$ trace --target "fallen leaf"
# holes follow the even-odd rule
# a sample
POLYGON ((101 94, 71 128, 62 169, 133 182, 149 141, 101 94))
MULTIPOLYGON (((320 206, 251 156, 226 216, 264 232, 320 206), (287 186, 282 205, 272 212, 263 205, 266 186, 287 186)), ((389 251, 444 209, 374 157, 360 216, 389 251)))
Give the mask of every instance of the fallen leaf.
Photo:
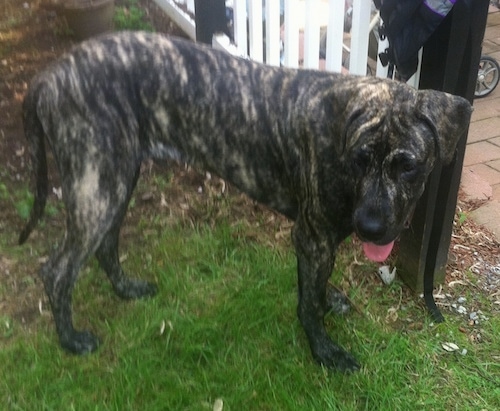
POLYGON ((458 350, 459 348, 455 343, 449 342, 444 342, 446 343, 442 343, 442 348, 447 351, 449 352, 453 352, 458 350))

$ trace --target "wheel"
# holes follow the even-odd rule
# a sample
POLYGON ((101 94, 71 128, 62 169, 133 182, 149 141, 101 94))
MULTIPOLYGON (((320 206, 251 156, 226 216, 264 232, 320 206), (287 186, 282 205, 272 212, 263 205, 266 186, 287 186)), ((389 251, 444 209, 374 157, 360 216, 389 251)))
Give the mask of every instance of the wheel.
POLYGON ((490 94, 496 87, 499 81, 500 75, 500 66, 498 62, 493 58, 488 56, 482 56, 480 60, 477 80, 476 84, 475 97, 484 97, 490 94))

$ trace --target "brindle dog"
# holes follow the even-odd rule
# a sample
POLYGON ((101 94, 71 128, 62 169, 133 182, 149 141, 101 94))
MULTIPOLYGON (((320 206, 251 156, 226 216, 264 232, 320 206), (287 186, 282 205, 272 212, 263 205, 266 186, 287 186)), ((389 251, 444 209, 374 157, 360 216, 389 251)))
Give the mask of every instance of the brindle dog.
POLYGON ((356 77, 316 71, 270 67, 178 39, 143 33, 122 33, 105 36, 79 45, 34 79, 23 102, 24 124, 36 177, 35 204, 29 221, 20 236, 20 244, 25 241, 44 212, 48 186, 45 138, 49 143, 62 179, 63 198, 67 211, 66 234, 40 272, 51 306, 60 342, 69 351, 80 354, 96 350, 99 341, 91 332, 74 330, 72 321, 71 296, 80 267, 94 253, 118 295, 126 299, 154 295, 156 286, 126 277, 118 259, 119 231, 144 158, 172 158, 216 173, 256 200, 294 220, 293 239, 297 256, 299 296, 298 315, 317 363, 342 370, 356 370, 359 366, 355 359, 331 340, 322 322, 328 309, 345 301, 337 293, 327 293, 327 283, 333 267, 338 244, 354 231, 364 243, 368 257, 384 260, 401 230, 406 227, 428 176, 436 162, 451 162, 457 142, 468 126, 472 106, 462 98, 435 91, 417 91, 404 84, 381 79, 356 77))

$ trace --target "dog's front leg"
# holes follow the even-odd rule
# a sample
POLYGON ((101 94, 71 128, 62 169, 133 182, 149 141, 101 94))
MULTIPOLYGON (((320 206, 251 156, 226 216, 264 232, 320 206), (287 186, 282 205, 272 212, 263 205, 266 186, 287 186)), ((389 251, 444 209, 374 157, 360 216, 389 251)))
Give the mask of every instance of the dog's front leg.
POLYGON ((327 300, 327 284, 333 268, 335 259, 335 247, 331 238, 322 234, 322 230, 315 229, 312 225, 297 220, 293 232, 293 239, 297 255, 299 299, 298 306, 298 316, 307 336, 313 356, 317 362, 329 368, 333 368, 342 371, 353 371, 358 370, 360 366, 353 356, 333 342, 327 333, 324 324, 324 316, 331 307, 327 300))

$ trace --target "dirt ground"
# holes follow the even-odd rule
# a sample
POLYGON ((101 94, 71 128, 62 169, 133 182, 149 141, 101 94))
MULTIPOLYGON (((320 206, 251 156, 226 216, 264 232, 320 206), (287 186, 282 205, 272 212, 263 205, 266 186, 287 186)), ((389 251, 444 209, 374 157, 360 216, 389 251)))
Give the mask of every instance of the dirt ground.
MULTIPOLYGON (((70 36, 64 34, 63 24, 56 12, 46 6, 50 0, 37 0, 24 2, 19 0, 1 0, 0 21, 0 156, 0 164, 4 164, 9 173, 2 172, 2 179, 15 186, 19 184, 24 185, 28 176, 25 162, 27 157, 25 152, 20 110, 22 100, 30 80, 35 74, 50 63, 76 43, 70 36)), ((157 9, 152 0, 141 0, 142 5, 149 19, 159 31, 180 35, 183 33, 161 13, 157 9)), ((118 7, 121 1, 116 1, 118 7)))
MULTIPOLYGON (((30 79, 40 70, 73 45, 74 41, 61 30, 61 22, 55 13, 39 6, 41 1, 0 0, 0 206, 0 230, 2 237, 7 236, 6 246, 15 247, 17 237, 23 223, 16 210, 13 198, 14 194, 25 189, 29 184, 31 178, 26 146, 22 129, 21 104, 30 79)), ((492 235, 463 216, 477 205, 460 202, 455 231, 453 237, 447 279, 447 283, 472 284, 467 272, 477 273, 481 278, 477 279, 478 290, 487 294, 494 301, 500 300, 498 289, 500 282, 500 270, 499 243, 494 240, 492 235)), ((0 249, 0 289, 7 289, 9 297, 4 299, 0 298, 0 314, 22 319, 27 324, 36 314, 33 301, 43 298, 41 288, 37 283, 36 266, 33 262, 15 261, 0 249)), ((272 223, 266 225, 269 238, 286 238, 291 223, 239 196, 232 209, 234 219, 262 219, 262 213, 267 213, 264 219, 272 223)), ((179 188, 171 190, 167 195, 178 199, 169 211, 185 215, 186 207, 182 192, 188 187, 188 191, 194 192, 207 186, 206 176, 180 167, 176 175, 179 188)), ((149 18, 158 31, 180 34, 173 24, 157 10, 151 0, 141 0, 141 4, 149 18)), ((146 205, 148 212, 165 212, 163 200, 159 193, 146 189, 140 197, 146 205)), ((149 177, 162 170, 162 166, 150 164, 146 166, 149 177)), ((214 179, 210 183, 211 189, 224 191, 224 182, 214 179)), ((201 217, 195 207, 191 207, 192 213, 191 218, 201 217)))

